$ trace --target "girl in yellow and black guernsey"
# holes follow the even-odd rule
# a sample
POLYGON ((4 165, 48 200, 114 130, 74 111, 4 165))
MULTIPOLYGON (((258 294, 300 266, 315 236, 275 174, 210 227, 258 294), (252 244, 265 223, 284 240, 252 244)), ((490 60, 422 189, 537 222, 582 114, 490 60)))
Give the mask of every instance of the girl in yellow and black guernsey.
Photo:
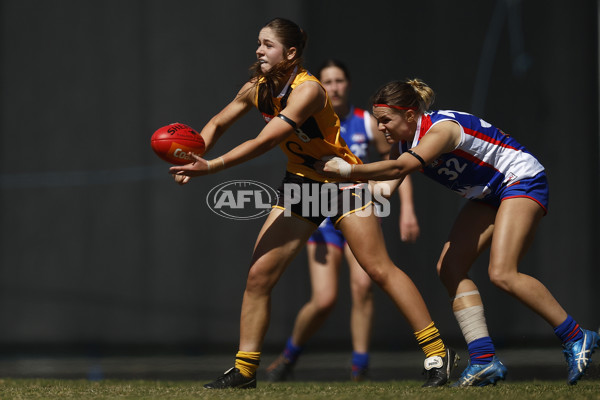
POLYGON ((337 214, 332 217, 361 266, 393 301, 414 331, 415 339, 425 354, 426 381, 423 386, 434 387, 446 384, 457 359, 456 353, 445 346, 420 293, 410 278, 390 260, 378 218, 371 211, 373 206, 365 183, 349 182, 342 177, 334 181, 339 189, 330 196, 331 179, 317 173, 313 164, 324 159, 340 160, 339 165, 358 164, 359 160, 347 147, 340 135, 339 119, 334 112, 326 92, 318 80, 301 67, 301 60, 306 41, 306 33, 292 21, 276 17, 261 28, 258 36, 257 61, 253 66, 253 76, 241 89, 235 98, 207 123, 201 132, 208 152, 222 134, 243 115, 255 107, 260 110, 267 124, 256 137, 241 144, 221 156, 208 160, 194 155, 195 163, 171 167, 170 171, 178 184, 187 184, 194 177, 215 173, 257 157, 279 145, 288 157, 287 171, 281 186, 278 203, 271 211, 258 235, 252 256, 242 303, 239 346, 234 366, 205 387, 211 389, 236 388, 255 388, 263 341, 269 324, 271 292, 287 266, 303 247, 309 237, 326 216, 323 210, 336 209, 337 214), (290 187, 312 187, 313 193, 302 192, 295 202, 290 202, 290 187), (316 199, 330 203, 314 207, 303 207, 302 203, 316 199), (328 206, 339 201, 338 208, 328 206))
MULTIPOLYGON (((314 162, 332 155, 338 156, 351 164, 361 164, 360 159, 354 155, 346 145, 340 134, 340 121, 334 111, 329 99, 327 97, 325 107, 313 115, 303 124, 295 130, 295 134, 288 137, 279 145, 288 158, 287 171, 293 174, 303 176, 319 182, 328 182, 333 179, 316 173, 313 166, 314 162)), ((294 89, 301 84, 308 81, 315 82, 321 86, 319 81, 307 71, 301 68, 295 67, 291 77, 279 96, 271 98, 272 104, 259 105, 258 89, 256 92, 255 105, 263 115, 265 122, 271 121, 276 116, 283 117, 279 112, 286 107, 288 98, 294 89)))

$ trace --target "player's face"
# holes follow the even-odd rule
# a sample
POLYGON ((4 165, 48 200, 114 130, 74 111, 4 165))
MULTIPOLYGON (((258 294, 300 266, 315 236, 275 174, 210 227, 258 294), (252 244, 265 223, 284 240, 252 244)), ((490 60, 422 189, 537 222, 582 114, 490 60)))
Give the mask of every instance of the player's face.
POLYGON ((258 39, 258 47, 256 51, 257 58, 261 63, 261 69, 264 74, 284 59, 284 45, 279 41, 271 28, 265 27, 260 31, 258 39))
POLYGON ((347 106, 348 102, 350 84, 343 70, 335 66, 331 66, 323 69, 320 74, 320 80, 326 90, 334 108, 343 107, 347 106))
POLYGON ((396 143, 403 140, 406 141, 410 141, 413 139, 415 131, 415 127, 413 123, 409 122, 405 114, 406 113, 399 113, 387 107, 373 107, 373 115, 377 121, 378 130, 384 134, 387 142, 390 143, 396 143))

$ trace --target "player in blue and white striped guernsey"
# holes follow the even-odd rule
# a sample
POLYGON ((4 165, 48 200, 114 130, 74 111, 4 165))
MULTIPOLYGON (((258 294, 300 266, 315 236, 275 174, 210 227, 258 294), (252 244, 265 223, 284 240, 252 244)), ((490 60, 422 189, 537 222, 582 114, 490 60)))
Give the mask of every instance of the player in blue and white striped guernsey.
POLYGON ((443 247, 437 266, 439 275, 451 298, 453 310, 468 346, 470 363, 454 386, 484 386, 505 379, 506 368, 495 355, 495 349, 487 328, 482 301, 477 287, 468 275, 471 265, 481 253, 490 248, 489 275, 491 282, 529 307, 552 326, 556 335, 560 339, 568 366, 568 384, 574 384, 583 376, 600 341, 599 333, 580 328, 577 322, 569 315, 540 281, 518 271, 518 263, 532 242, 536 230, 548 207, 548 186, 544 167, 529 151, 510 136, 485 121, 466 113, 454 111, 425 112, 434 100, 434 91, 422 81, 416 79, 387 83, 372 97, 373 115, 378 119, 378 128, 390 143, 397 143, 395 155, 391 154, 390 160, 357 166, 346 167, 342 159, 326 162, 323 173, 338 176, 340 169, 347 178, 359 180, 372 179, 393 187, 401 182, 409 173, 419 170, 432 179, 470 200, 461 210, 443 247))

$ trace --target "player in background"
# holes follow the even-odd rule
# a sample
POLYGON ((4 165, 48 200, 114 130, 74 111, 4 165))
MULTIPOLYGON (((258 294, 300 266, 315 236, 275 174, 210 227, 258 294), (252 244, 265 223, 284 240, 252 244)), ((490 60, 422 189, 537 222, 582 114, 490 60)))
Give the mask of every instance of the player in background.
MULTIPOLYGON (((369 347, 374 307, 371 280, 361 267, 349 248, 341 232, 335 228, 330 218, 326 218, 309 239, 306 245, 312 293, 310 300, 302 307, 296 318, 291 336, 288 338, 283 352, 267 369, 267 380, 272 381, 284 381, 291 375, 293 368, 305 345, 327 319, 336 303, 340 270, 344 256, 349 267, 352 304, 350 323, 353 349, 352 356, 351 379, 355 381, 363 380, 366 376, 369 364, 369 347)), ((364 162, 368 162, 369 151, 373 146, 382 158, 387 159, 390 147, 384 136, 378 133, 375 119, 368 112, 350 104, 351 79, 347 66, 339 60, 329 59, 320 66, 317 75, 326 91, 336 113, 340 119, 342 137, 352 152, 364 162)), ((419 235, 419 227, 414 209, 410 176, 399 186, 400 206, 400 236, 403 241, 414 242, 419 235)))
POLYGON ((291 202, 295 195, 290 192, 291 188, 309 187, 319 193, 330 193, 331 185, 339 189, 331 195, 327 205, 338 204, 338 214, 334 219, 337 227, 341 230, 357 260, 370 277, 392 300, 412 328, 417 342, 425 354, 428 373, 424 386, 440 386, 445 384, 456 361, 456 353, 445 346, 420 293, 410 278, 389 259, 379 221, 372 211, 373 206, 366 183, 356 183, 343 179, 327 178, 315 170, 315 163, 322 159, 337 156, 352 164, 361 163, 340 138, 339 120, 324 89, 318 80, 302 67, 301 62, 306 40, 306 33, 290 20, 277 18, 267 23, 258 34, 257 60, 252 69, 253 75, 233 100, 207 123, 201 132, 209 152, 221 135, 244 114, 256 106, 267 124, 254 139, 247 140, 223 155, 209 160, 194 155, 196 162, 169 168, 176 182, 185 185, 194 177, 217 172, 240 164, 263 154, 278 145, 288 157, 287 169, 280 191, 278 203, 271 211, 258 235, 247 275, 247 282, 242 301, 239 350, 235 355, 235 365, 214 381, 204 386, 210 389, 237 388, 256 388, 256 372, 260 363, 261 349, 270 319, 271 291, 289 263, 304 248, 306 241, 326 216, 321 210, 335 207, 316 207, 318 214, 306 213, 302 204, 321 197, 305 191, 300 193, 300 202, 291 202))
POLYGON ((434 91, 422 81, 417 79, 387 83, 372 97, 373 115, 378 121, 378 128, 394 146, 388 160, 364 165, 346 166, 341 159, 327 161, 323 171, 330 176, 340 176, 339 170, 346 171, 343 175, 356 180, 372 179, 381 181, 381 185, 398 185, 409 173, 419 170, 432 179, 470 200, 460 212, 443 247, 437 266, 438 273, 450 296, 453 311, 467 343, 470 361, 455 386, 484 386, 505 378, 506 368, 495 355, 495 349, 487 328, 482 301, 477 286, 468 276, 472 264, 483 251, 490 249, 488 272, 491 282, 499 288, 519 300, 549 323, 562 344, 568 367, 568 384, 575 384, 583 375, 591 360, 591 356, 600 339, 598 333, 580 328, 577 322, 566 312, 543 284, 536 279, 518 271, 518 264, 531 244, 540 221, 547 211, 548 201, 548 185, 544 168, 537 159, 513 138, 486 122, 470 114, 454 111, 440 111, 426 112, 434 99, 434 91))

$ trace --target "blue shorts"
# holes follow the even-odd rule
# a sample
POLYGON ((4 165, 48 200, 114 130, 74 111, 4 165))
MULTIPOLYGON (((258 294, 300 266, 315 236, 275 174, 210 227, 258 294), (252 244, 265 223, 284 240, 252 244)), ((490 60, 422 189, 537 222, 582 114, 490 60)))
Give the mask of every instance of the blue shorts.
POLYGON ((318 228, 311 236, 306 243, 323 244, 327 244, 335 246, 341 249, 343 249, 346 243, 346 241, 343 235, 340 230, 336 229, 332 222, 331 222, 330 218, 326 218, 319 226, 318 228))
POLYGON ((539 204, 543 209, 545 214, 547 213, 549 201, 549 190, 547 177, 544 171, 531 178, 526 178, 504 185, 497 189, 495 193, 483 199, 478 200, 499 208, 500 202, 506 199, 523 197, 531 199, 539 204))

